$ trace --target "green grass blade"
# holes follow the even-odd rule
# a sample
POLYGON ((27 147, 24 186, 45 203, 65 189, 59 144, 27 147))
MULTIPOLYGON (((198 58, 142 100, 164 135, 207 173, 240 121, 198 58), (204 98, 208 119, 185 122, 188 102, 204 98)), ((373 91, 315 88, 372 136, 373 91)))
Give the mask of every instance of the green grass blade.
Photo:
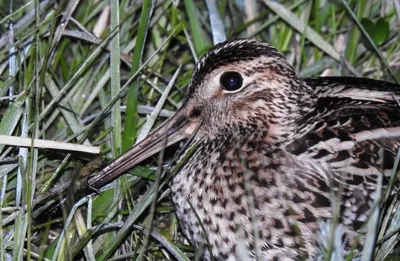
POLYGON ((350 14, 352 18, 365 37, 366 37, 368 41, 372 46, 374 50, 379 57, 381 61, 389 72, 394 80, 399 84, 400 84, 400 80, 396 75, 384 57, 382 53, 377 47, 374 42, 361 24, 354 13, 350 8, 345 0, 342 0, 342 2, 346 9, 350 14))
POLYGON ((187 13, 187 16, 189 20, 190 30, 191 28, 191 33, 193 37, 194 46, 196 51, 197 56, 200 56, 204 54, 210 44, 209 40, 208 40, 206 32, 203 29, 199 18, 200 18, 198 14, 196 13, 196 9, 195 4, 193 0, 184 0, 185 9, 187 13))
MULTIPOLYGON (((128 96, 126 113, 125 122, 125 127, 122 139, 122 151, 124 152, 128 150, 134 143, 136 137, 137 121, 138 116, 137 111, 138 101, 139 83, 138 79, 133 82, 128 91, 128 96)), ((131 75, 135 75, 138 71, 141 66, 145 43, 147 35, 149 28, 150 19, 154 8, 155 0, 144 0, 142 7, 141 17, 138 30, 132 63, 131 75)))

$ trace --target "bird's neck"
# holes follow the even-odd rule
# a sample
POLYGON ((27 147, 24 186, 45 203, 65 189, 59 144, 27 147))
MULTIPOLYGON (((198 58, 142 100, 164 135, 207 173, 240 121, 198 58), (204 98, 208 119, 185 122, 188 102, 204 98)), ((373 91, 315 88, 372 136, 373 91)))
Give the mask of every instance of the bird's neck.
POLYGON ((253 94, 248 97, 245 104, 246 108, 241 108, 233 115, 239 115, 239 118, 246 120, 238 124, 250 127, 249 131, 259 135, 259 139, 272 144, 279 144, 286 143, 291 141, 300 135, 299 131, 299 127, 308 121, 307 117, 315 108, 315 104, 317 100, 314 93, 310 87, 297 77, 295 82, 285 82, 283 79, 280 84, 270 85, 270 89, 257 92, 253 90, 253 94), (294 88, 286 88, 286 86, 291 86, 294 88))

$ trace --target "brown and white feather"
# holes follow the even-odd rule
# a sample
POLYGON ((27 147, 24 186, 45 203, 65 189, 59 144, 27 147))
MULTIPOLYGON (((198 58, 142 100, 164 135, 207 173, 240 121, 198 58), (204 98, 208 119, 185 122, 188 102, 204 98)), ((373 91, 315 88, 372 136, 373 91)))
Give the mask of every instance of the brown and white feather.
POLYGON ((400 86, 370 79, 334 78, 300 79, 278 51, 267 44, 249 40, 236 40, 217 45, 198 62, 189 87, 186 103, 189 112, 188 117, 199 118, 203 122, 192 143, 198 146, 194 154, 175 176, 171 184, 172 196, 183 231, 192 243, 204 249, 204 260, 210 260, 211 252, 215 260, 237 260, 238 237, 244 237, 252 258, 259 252, 261 260, 289 260, 312 259, 316 253, 318 221, 332 219, 336 202, 340 202, 338 213, 340 222, 344 227, 348 251, 352 247, 359 248, 363 241, 363 224, 369 216, 378 175, 384 175, 384 185, 386 185, 393 166, 395 155, 400 145, 400 110, 395 98, 400 99, 400 86), (243 76, 243 88, 235 92, 228 93, 221 89, 219 78, 225 71, 237 71, 243 76), (261 244, 258 252, 255 237, 256 232, 261 244))

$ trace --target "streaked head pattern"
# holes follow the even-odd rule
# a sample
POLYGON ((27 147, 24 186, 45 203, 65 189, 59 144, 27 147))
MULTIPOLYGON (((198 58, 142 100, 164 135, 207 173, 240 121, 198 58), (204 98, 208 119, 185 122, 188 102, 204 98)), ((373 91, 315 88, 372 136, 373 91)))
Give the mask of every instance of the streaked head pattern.
POLYGON ((398 85, 368 79, 350 78, 331 78, 300 79, 282 55, 274 48, 267 44, 252 40, 233 40, 216 45, 196 64, 185 102, 175 115, 143 141, 104 168, 87 182, 93 187, 99 187, 162 149, 167 136, 167 146, 193 135, 187 149, 182 152, 179 167, 171 183, 172 200, 183 231, 192 244, 202 249, 204 260, 297 260, 314 259, 318 252, 319 221, 331 222, 334 215, 338 216, 337 222, 342 224, 345 250, 358 249, 363 244, 365 229, 363 225, 370 213, 373 203, 373 196, 379 176, 388 179, 400 142, 400 115, 396 99, 400 99, 400 89, 398 85))
POLYGON ((276 49, 265 43, 252 40, 236 40, 215 45, 197 64, 189 86, 185 105, 189 121, 204 121, 199 135, 213 135, 217 133, 236 132, 243 131, 244 126, 249 132, 251 128, 257 132, 263 131, 266 139, 282 141, 289 137, 289 132, 296 123, 296 119, 311 109, 314 102, 312 91, 297 77, 293 69, 276 49))

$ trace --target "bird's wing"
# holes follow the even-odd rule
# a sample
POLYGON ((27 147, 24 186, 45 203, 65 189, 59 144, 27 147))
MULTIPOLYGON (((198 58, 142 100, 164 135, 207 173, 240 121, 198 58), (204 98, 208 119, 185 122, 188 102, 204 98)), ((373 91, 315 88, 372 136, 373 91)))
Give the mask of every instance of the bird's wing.
POLYGON ((397 101, 400 97, 400 86, 385 82, 367 79, 336 77, 305 79, 306 83, 314 89, 317 99, 315 110, 304 116, 300 123, 299 136, 286 147, 287 151, 295 155, 300 161, 319 162, 328 168, 335 183, 343 185, 343 205, 348 205, 348 208, 342 206, 342 214, 343 222, 353 226, 354 230, 358 230, 365 220, 367 211, 371 206, 371 194, 375 191, 377 175, 384 174, 383 184, 387 184, 393 168, 395 158, 400 145, 400 106, 397 101))
POLYGON ((354 78, 334 77, 306 79, 307 84, 313 88, 318 98, 315 110, 304 117, 300 123, 301 127, 299 131, 303 135, 288 146, 288 150, 299 157, 310 158, 329 162, 330 169, 347 170, 347 172, 366 176, 370 174, 380 174, 382 169, 387 170, 392 170, 394 158, 400 144, 400 105, 396 102, 400 97, 400 86, 395 84, 375 80, 354 78))

